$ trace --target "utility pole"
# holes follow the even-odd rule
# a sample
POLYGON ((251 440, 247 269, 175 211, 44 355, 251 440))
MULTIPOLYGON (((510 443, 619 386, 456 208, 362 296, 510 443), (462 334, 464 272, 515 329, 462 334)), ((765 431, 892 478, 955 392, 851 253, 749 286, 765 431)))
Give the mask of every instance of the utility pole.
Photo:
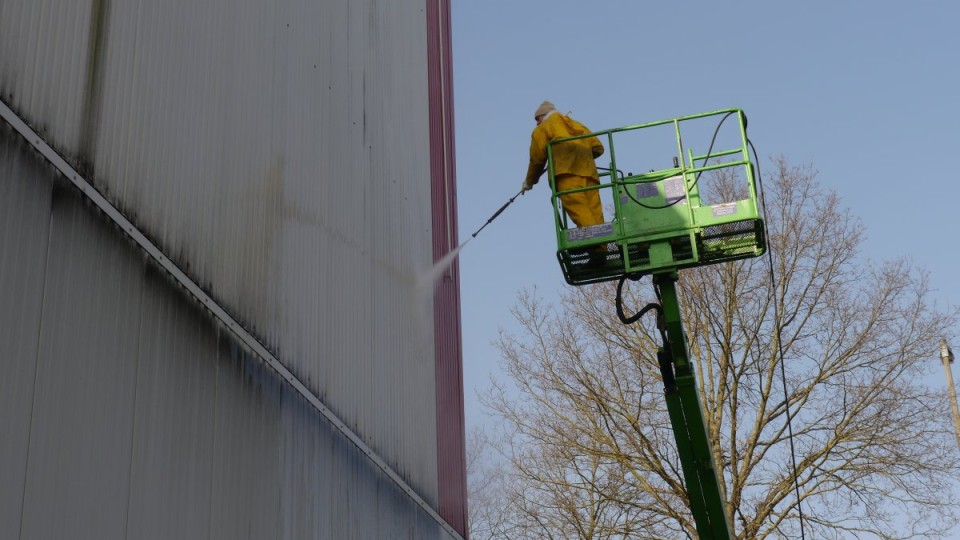
POLYGON ((960 408, 958 404, 956 392, 954 385, 950 364, 954 362, 954 356, 946 340, 942 338, 940 341, 940 348, 941 358, 945 371, 947 384, 952 406, 953 421, 958 444, 960 448, 960 408))

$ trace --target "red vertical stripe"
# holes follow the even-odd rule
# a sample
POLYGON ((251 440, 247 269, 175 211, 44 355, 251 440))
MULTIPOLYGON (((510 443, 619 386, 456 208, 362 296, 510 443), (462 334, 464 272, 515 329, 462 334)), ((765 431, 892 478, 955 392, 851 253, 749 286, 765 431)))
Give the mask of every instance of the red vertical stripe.
MULTIPOLYGON (((437 422, 439 514, 463 535, 467 537, 467 500, 461 327, 459 285, 459 267, 456 261, 435 289, 434 306, 437 422)), ((433 244, 433 257, 436 262, 458 245, 456 202, 452 75, 449 0, 427 0, 428 83, 429 101, 431 189, 433 244)))

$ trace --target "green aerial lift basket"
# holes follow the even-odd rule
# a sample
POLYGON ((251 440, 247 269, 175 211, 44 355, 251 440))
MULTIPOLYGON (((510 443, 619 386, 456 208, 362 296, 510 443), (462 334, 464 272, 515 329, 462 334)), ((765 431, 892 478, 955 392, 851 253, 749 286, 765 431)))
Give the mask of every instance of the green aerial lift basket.
MULTIPOLYGON (((737 108, 712 112, 591 133, 551 141, 548 146, 548 171, 557 231, 558 258, 567 283, 577 285, 613 280, 626 275, 635 276, 658 273, 762 255, 766 249, 764 222, 759 209, 755 168, 749 156, 745 113, 737 108), (601 173, 599 185, 557 192, 553 166, 553 147, 561 142, 596 136, 604 143, 610 160, 608 169, 601 173), (637 174, 625 173, 618 167, 616 145, 626 146, 621 152, 632 153, 631 141, 643 140, 648 132, 655 138, 662 134, 673 139, 667 143, 671 155, 658 157, 668 162, 672 156, 672 166, 637 174), (560 199, 561 195, 598 189, 608 214, 612 203, 613 219, 601 224, 578 228, 568 223, 560 199), (704 154, 695 155, 692 149, 684 146, 684 129, 693 126, 694 135, 703 131, 705 125, 716 128, 704 154), (713 150, 721 126, 728 119, 736 119, 738 127, 723 132, 725 149, 713 150)), ((646 153, 643 147, 637 153, 646 153)))

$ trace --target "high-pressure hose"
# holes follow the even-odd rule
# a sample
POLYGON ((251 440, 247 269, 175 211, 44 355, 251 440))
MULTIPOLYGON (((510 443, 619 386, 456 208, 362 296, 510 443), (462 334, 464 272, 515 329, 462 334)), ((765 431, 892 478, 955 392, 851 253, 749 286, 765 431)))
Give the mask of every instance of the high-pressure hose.
POLYGON ((622 301, 622 291, 624 283, 628 278, 632 281, 638 281, 643 276, 637 277, 626 275, 618 281, 616 300, 616 308, 618 317, 623 324, 628 325, 633 323, 640 319, 645 314, 651 310, 658 310, 658 320, 662 315, 662 307, 657 303, 650 303, 645 306, 636 313, 628 317, 624 313, 622 301))
MULTIPOLYGON (((628 317, 624 314, 622 295, 623 286, 626 280, 636 281, 640 280, 643 276, 631 275, 624 275, 618 282, 616 298, 616 308, 618 317, 621 322, 626 325, 632 324, 637 321, 644 315, 652 310, 657 311, 657 327, 665 347, 668 342, 663 314, 664 316, 662 305, 656 302, 649 303, 634 314, 628 317)), ((660 298, 660 291, 655 281, 654 288, 658 301, 660 298)))
MULTIPOLYGON (((657 353, 657 358, 665 393, 669 395, 676 391, 676 383, 673 365, 672 351, 670 350, 665 321, 663 308, 660 303, 649 303, 634 314, 628 317, 624 314, 622 298, 622 289, 626 280, 637 281, 643 277, 626 275, 620 279, 617 286, 616 305, 617 314, 621 322, 626 325, 636 322, 644 315, 652 310, 657 312, 657 328, 661 338, 662 344, 657 353)), ((654 289, 658 300, 660 300, 660 291, 654 280, 654 289)))

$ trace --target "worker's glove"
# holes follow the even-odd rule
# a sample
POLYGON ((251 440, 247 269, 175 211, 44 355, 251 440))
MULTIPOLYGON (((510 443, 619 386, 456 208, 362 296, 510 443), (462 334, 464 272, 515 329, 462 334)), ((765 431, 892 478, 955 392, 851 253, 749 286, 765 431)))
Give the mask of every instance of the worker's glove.
POLYGON ((524 192, 531 190, 533 186, 532 184, 525 180, 522 184, 521 190, 524 192))

